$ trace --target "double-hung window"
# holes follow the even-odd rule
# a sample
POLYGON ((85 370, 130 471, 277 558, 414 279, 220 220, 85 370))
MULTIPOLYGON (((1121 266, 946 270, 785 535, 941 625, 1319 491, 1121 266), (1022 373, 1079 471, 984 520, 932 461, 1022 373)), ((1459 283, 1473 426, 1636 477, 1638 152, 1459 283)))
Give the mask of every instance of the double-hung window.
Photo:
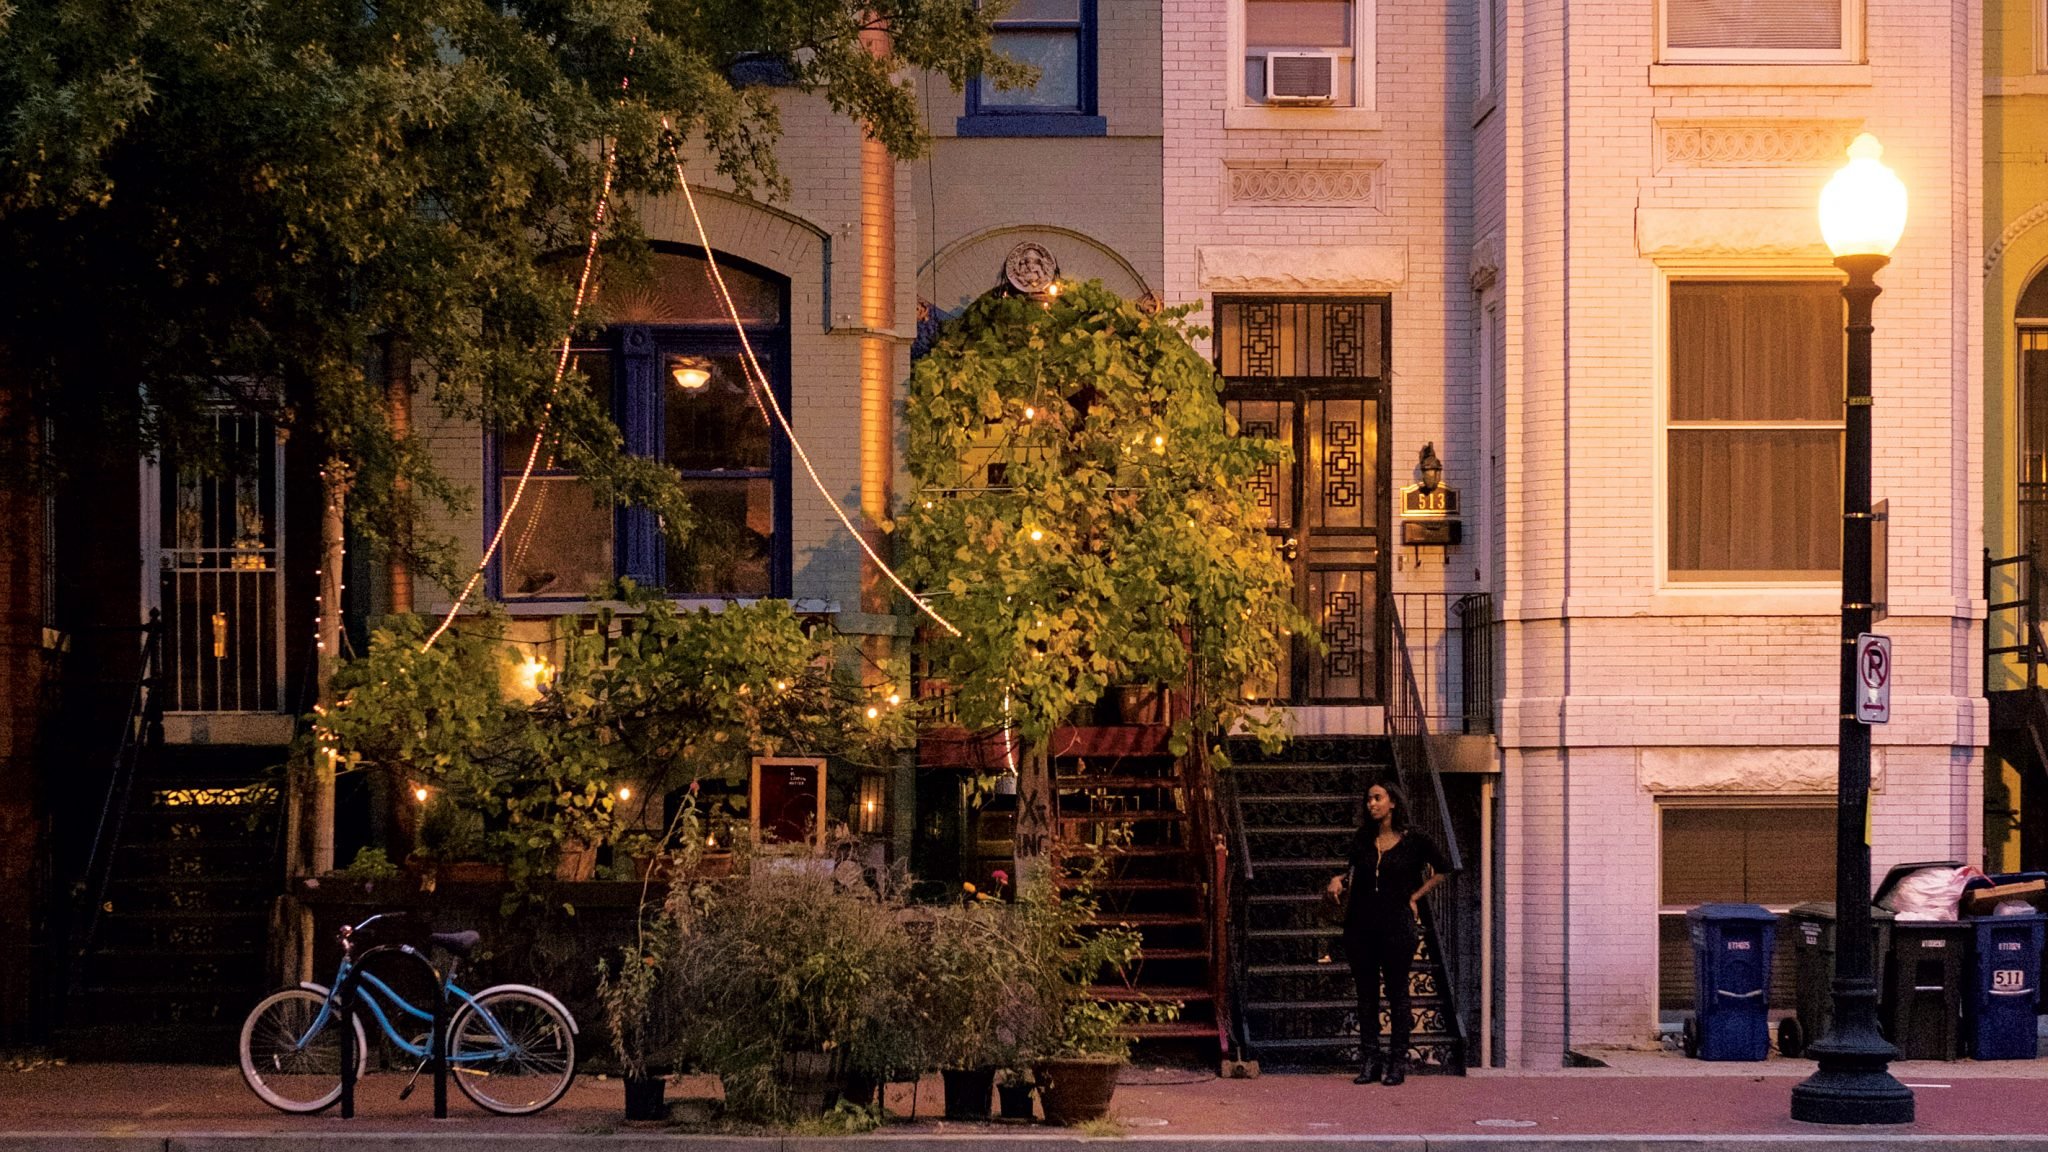
MULTIPOLYGON (((599 592, 618 576, 678 597, 748 598, 790 594, 789 459, 786 438, 771 432, 763 404, 748 383, 739 336, 707 281, 704 262, 691 252, 658 251, 648 273, 607 289, 606 310, 617 322, 592 344, 576 351, 576 381, 607 398, 627 452, 663 461, 679 471, 696 520, 685 541, 675 544, 649 509, 601 504, 584 480, 559 467, 553 442, 544 435, 536 469, 507 526, 497 569, 500 596, 509 601, 581 599, 599 592)), ((722 259, 720 265, 750 343, 784 411, 788 412, 786 294, 783 283, 722 259)), ((495 436, 495 481, 486 512, 491 524, 510 502, 535 437, 529 429, 495 436)))
POLYGON ((1370 32, 1361 28, 1360 5, 1371 11, 1370 0, 1243 0, 1243 100, 1250 105, 1279 104, 1296 100, 1338 107, 1371 106, 1371 100, 1360 100, 1359 58, 1361 42, 1370 32), (1321 80, 1328 75, 1327 96, 1321 80))
POLYGON ((1843 306, 1838 285, 1829 279, 1765 281, 1707 280, 1672 282, 1669 291, 1669 383, 1666 436, 1668 578, 1671 582, 1814 583, 1838 579, 1840 566, 1844 372, 1843 306))
POLYGON ((1665 63, 1859 63, 1862 55, 1863 0, 1659 0, 1659 59, 1665 63))
POLYGON ((1105 135, 1107 121, 1097 114, 1097 0, 1015 0, 996 21, 992 47, 1000 54, 1038 69, 1036 82, 1006 89, 998 86, 992 78, 976 76, 967 89, 966 113, 955 128, 960 136, 1071 135, 1105 135))

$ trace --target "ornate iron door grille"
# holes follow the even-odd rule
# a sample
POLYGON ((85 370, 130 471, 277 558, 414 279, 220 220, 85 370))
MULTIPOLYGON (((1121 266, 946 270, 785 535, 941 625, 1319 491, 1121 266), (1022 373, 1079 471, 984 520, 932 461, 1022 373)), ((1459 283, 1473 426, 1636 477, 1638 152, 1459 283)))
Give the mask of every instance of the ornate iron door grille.
POLYGON ((1273 544, 1293 565, 1297 603, 1322 631, 1328 649, 1321 653, 1293 640, 1275 683, 1252 686, 1260 698, 1293 703, 1355 704, 1380 702, 1387 627, 1385 592, 1389 583, 1383 533, 1390 500, 1387 379, 1391 318, 1386 298, 1223 298, 1217 298, 1216 360, 1226 383, 1225 401, 1243 434, 1280 440, 1291 450, 1293 464, 1273 467, 1257 484, 1273 544))

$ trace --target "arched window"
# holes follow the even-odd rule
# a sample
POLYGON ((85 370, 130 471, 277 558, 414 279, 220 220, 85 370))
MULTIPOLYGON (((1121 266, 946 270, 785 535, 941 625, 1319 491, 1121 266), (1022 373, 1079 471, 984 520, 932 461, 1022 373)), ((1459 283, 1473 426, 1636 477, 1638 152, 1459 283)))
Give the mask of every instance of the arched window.
POLYGON ((2048 269, 2035 274, 2015 306, 2019 428, 2018 524, 2021 546, 2031 551, 2038 562, 2048 557, 2048 269))
MULTIPOLYGON (((613 415, 629 452, 665 461, 680 471, 697 517, 697 526, 683 545, 670 544, 650 509, 602 507, 574 474, 541 468, 508 525, 498 570, 499 594, 507 600, 570 600, 588 597, 620 575, 679 597, 787 597, 790 580, 788 444, 750 397, 738 332, 709 278, 708 265, 696 250, 661 246, 642 268, 612 267, 597 306, 609 325, 601 341, 574 350, 579 372, 594 385, 608 381, 613 415)), ((724 256, 718 265, 746 336, 786 413, 788 409, 787 281, 724 256)), ((495 457, 490 524, 515 487, 526 460, 509 438, 495 457)))

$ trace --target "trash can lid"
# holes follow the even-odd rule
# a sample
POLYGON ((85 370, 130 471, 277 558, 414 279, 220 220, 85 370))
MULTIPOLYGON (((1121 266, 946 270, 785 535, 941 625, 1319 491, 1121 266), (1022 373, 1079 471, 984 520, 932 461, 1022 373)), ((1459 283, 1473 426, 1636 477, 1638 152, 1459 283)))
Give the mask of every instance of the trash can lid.
MULTIPOLYGON (((1787 915, 1791 917, 1832 921, 1837 918, 1837 904, 1832 900, 1803 902, 1788 909, 1787 915)), ((1874 921, 1891 921, 1895 919, 1895 915, 1891 910, 1873 906, 1870 913, 1874 921)))
POLYGON ((1749 903, 1707 903, 1688 910, 1687 914, 1688 920, 1723 922, 1761 921, 1774 923, 1778 917, 1762 906, 1749 903))
POLYGON ((1938 860, 1932 861, 1911 862, 1898 864, 1889 869, 1873 897, 1873 904, 1882 901, 1896 885, 1907 876, 1921 870, 1933 868, 1957 868, 1963 866, 1963 862, 1955 860, 1938 860))

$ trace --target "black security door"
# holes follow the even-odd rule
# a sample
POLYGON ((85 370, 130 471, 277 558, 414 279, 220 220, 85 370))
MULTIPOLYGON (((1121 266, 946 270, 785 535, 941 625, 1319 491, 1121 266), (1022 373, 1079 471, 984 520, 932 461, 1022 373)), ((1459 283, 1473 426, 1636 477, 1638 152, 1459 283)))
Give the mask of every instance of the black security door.
POLYGON ((1224 298, 1217 299, 1217 365, 1226 380, 1226 404, 1245 435, 1281 440, 1293 455, 1291 464, 1271 466, 1259 481, 1260 503, 1268 511, 1267 531, 1293 568, 1297 604, 1319 627, 1328 647, 1320 653, 1298 639, 1291 642, 1276 683, 1252 686, 1259 697, 1287 703, 1364 704, 1382 700, 1381 660, 1386 634, 1384 596, 1387 580, 1384 528, 1389 504, 1386 381, 1390 316, 1385 298, 1224 298))

